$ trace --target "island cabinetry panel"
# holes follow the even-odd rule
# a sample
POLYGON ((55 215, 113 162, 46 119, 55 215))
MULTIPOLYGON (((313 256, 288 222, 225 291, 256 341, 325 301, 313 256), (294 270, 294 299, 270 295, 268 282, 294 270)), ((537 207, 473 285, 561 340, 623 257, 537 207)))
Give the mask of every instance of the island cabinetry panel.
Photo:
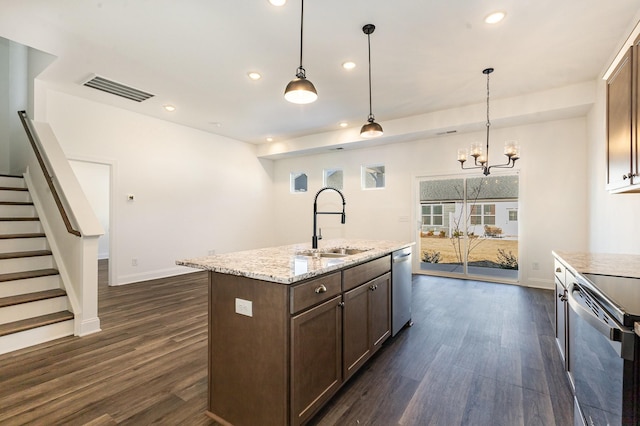
POLYGON ((325 403, 338 390, 342 383, 342 296, 339 295, 323 303, 291 318, 291 369, 292 373, 291 390, 292 424, 297 425, 302 424, 325 403))
POLYGON ((344 356, 343 363, 344 381, 350 377, 375 353, 383 342, 390 336, 391 328, 390 295, 391 290, 390 281, 391 274, 387 272, 386 274, 344 293, 344 356))
POLYGON ((335 272, 293 287, 291 289, 291 313, 294 314, 326 300, 339 294, 342 292, 341 272, 335 272))
POLYGON ((262 424, 277 425, 304 425, 335 393, 343 384, 379 347, 390 336, 391 322, 390 256, 386 255, 349 268, 332 271, 303 281, 287 284, 210 271, 209 278, 209 415, 220 423, 238 426, 262 424))
POLYGON ((289 386, 289 288, 280 284, 225 274, 209 272, 209 414, 223 424, 254 425, 258 419, 268 419, 269 424, 287 424, 289 416, 288 404, 289 386), (251 303, 251 317, 237 312, 237 302, 251 303))
POLYGON ((343 291, 347 291, 382 275, 390 270, 391 260, 391 256, 387 255, 363 264, 358 265, 343 271, 343 291))

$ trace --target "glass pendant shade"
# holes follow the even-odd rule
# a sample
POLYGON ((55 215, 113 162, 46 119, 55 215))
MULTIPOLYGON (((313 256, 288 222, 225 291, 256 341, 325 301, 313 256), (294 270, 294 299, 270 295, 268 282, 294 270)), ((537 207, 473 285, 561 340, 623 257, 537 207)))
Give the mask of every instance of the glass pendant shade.
POLYGON ((384 133, 381 125, 372 120, 366 124, 362 126, 360 133, 361 137, 368 138, 372 138, 380 136, 384 133))
POLYGON ((316 89, 312 83, 304 77, 297 77, 288 83, 286 87, 284 96, 287 101, 297 104, 306 104, 314 102, 318 97, 316 89))

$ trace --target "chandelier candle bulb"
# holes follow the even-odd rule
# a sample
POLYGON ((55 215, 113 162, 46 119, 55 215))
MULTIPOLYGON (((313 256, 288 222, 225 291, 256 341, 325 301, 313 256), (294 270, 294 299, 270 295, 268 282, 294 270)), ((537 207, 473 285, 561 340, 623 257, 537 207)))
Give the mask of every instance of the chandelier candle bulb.
POLYGON ((482 146, 479 144, 472 144, 471 147, 470 151, 470 155, 475 158, 477 158, 482 155, 482 146))
POLYGON ((459 149, 458 152, 458 161, 463 162, 465 162, 467 159, 467 150, 465 149, 459 149))

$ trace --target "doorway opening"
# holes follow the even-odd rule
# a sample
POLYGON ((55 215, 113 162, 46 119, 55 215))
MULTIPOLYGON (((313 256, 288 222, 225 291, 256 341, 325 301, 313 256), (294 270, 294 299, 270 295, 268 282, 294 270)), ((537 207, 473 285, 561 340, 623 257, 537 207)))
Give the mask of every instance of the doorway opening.
POLYGON ((477 278, 510 282, 518 282, 518 236, 519 220, 518 209, 519 175, 511 173, 477 177, 452 177, 448 178, 428 177, 418 177, 417 207, 419 224, 416 239, 419 243, 419 271, 426 274, 467 278, 477 278))
POLYGON ((111 194, 112 164, 73 159, 69 162, 88 200, 105 232, 98 240, 98 273, 110 286, 113 274, 112 266, 114 262, 109 261, 112 253, 111 234, 111 194))

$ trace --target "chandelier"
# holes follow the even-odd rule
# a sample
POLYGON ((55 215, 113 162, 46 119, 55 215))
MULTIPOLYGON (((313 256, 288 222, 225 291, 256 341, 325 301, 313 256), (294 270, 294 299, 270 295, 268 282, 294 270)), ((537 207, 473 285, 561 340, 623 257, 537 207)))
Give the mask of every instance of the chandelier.
POLYGON ((483 153, 483 146, 479 143, 473 143, 469 151, 465 149, 459 149, 457 158, 460 163, 462 169, 481 169, 485 176, 490 175, 490 168, 513 168, 517 159, 519 159, 519 147, 515 141, 511 141, 505 142, 504 150, 504 154, 507 158, 507 163, 496 165, 489 165, 489 140, 491 123, 489 117, 489 75, 495 70, 492 68, 487 68, 482 71, 487 77, 487 98, 486 143, 486 152, 483 153), (474 166, 465 167, 464 164, 467 160, 468 156, 474 157, 474 166))

